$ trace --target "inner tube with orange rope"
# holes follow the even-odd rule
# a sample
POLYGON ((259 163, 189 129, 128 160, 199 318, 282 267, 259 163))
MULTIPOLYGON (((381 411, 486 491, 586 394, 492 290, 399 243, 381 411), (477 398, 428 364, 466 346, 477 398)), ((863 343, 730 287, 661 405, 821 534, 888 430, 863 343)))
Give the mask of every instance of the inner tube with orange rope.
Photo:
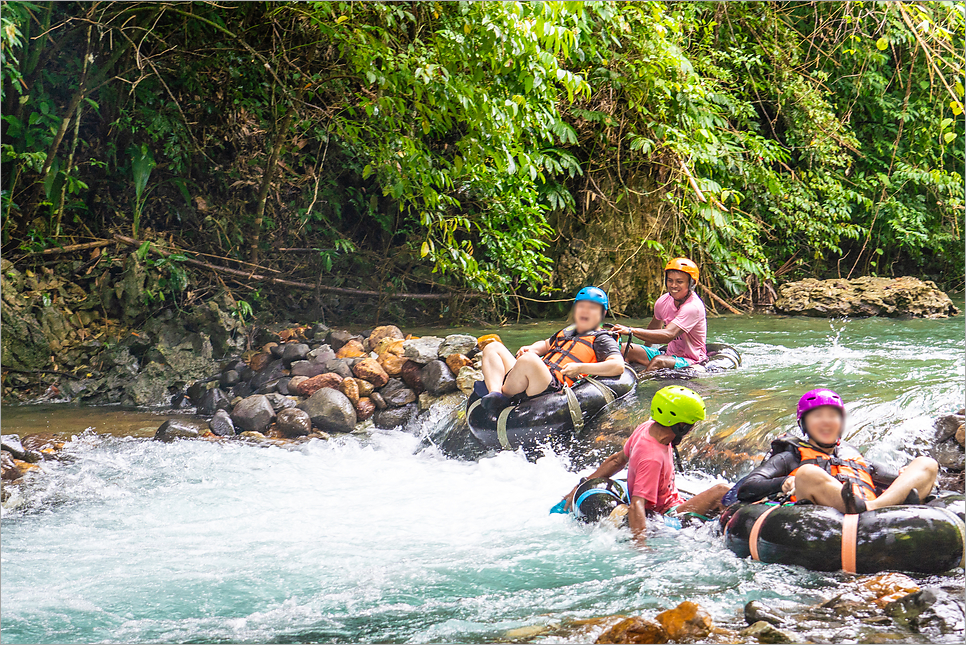
POLYGON ((916 505, 891 506, 858 514, 845 515, 830 507, 807 504, 784 505, 770 503, 734 504, 720 518, 726 546, 740 558, 750 557, 761 562, 794 565, 817 571, 843 571, 862 574, 893 571, 929 574, 939 574, 964 565, 966 527, 961 517, 962 497, 944 499, 948 506, 916 505))

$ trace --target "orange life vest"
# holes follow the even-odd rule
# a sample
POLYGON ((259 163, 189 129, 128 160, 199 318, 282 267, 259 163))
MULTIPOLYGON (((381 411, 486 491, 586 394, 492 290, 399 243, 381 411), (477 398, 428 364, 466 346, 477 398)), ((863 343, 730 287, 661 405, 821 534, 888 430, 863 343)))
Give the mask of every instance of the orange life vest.
MULTIPOLYGON (((853 487, 855 494, 865 500, 871 500, 877 498, 876 489, 868 465, 861 454, 855 449, 847 444, 841 444, 830 454, 818 449, 806 440, 789 436, 785 436, 775 441, 792 449, 798 454, 800 462, 798 467, 791 472, 789 476, 794 476, 802 465, 810 464, 818 466, 843 483, 850 483, 853 487)), ((789 501, 797 501, 793 495, 789 501)))
POLYGON ((574 331, 572 326, 555 333, 549 340, 550 349, 542 358, 544 362, 558 380, 568 386, 572 386, 575 380, 563 376, 561 371, 564 366, 571 363, 598 363, 594 345, 595 338, 600 334, 609 332, 601 330, 596 330, 582 334, 575 333, 571 336, 565 336, 565 332, 574 331))

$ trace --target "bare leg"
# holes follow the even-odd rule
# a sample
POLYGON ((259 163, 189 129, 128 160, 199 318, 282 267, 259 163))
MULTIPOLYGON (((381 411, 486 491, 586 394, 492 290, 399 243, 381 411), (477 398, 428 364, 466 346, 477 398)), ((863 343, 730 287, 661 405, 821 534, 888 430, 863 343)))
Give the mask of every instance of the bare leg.
POLYGON ((632 344, 625 356, 625 361, 629 363, 634 363, 646 366, 649 362, 651 360, 642 346, 634 344, 632 344))
POLYGON ((676 512, 681 513, 691 512, 703 515, 707 515, 712 512, 721 508, 721 501, 724 495, 730 490, 730 486, 726 484, 716 484, 710 488, 695 495, 685 502, 677 507, 676 512))
POLYGON ((799 499, 808 500, 816 504, 834 508, 840 512, 846 513, 846 508, 842 496, 843 483, 815 465, 807 464, 802 466, 797 470, 795 478, 795 496, 799 499))
POLYGON ((491 392, 500 391, 503 385, 505 375, 514 367, 516 360, 513 355, 501 342, 491 342, 485 346, 482 351, 481 366, 487 388, 491 392))
POLYGON ((663 355, 656 356, 648 362, 645 372, 651 372, 660 369, 669 368, 674 368, 676 361, 674 357, 663 355))
POLYGON ((529 396, 535 396, 547 389, 553 379, 549 369, 539 356, 531 352, 527 352, 517 359, 513 369, 508 372, 502 387, 503 395, 510 397, 525 392, 529 396))
POLYGON ((929 495, 933 488, 938 474, 938 464, 934 459, 927 457, 918 457, 908 464, 903 471, 889 487, 878 498, 866 502, 868 509, 873 509, 902 504, 906 499, 911 490, 915 489, 921 499, 929 495))

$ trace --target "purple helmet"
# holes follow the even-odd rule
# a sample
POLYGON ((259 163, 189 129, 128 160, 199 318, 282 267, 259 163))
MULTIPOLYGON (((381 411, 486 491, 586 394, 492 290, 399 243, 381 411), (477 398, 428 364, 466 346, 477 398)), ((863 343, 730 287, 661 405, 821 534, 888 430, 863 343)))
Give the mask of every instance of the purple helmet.
POLYGON ((841 397, 836 393, 829 389, 814 389, 802 396, 798 403, 797 410, 797 418, 800 424, 804 415, 808 412, 818 407, 825 406, 831 406, 837 408, 844 417, 845 409, 841 397))

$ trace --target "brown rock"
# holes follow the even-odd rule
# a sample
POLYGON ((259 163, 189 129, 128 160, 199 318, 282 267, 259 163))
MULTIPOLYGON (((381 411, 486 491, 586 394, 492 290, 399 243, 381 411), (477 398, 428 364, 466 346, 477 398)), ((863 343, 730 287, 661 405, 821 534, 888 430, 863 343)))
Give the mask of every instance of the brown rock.
POLYGON ((396 340, 403 340, 404 336, 400 329, 393 325, 378 326, 373 330, 368 339, 370 348, 374 348, 378 347, 381 341, 385 339, 396 340))
POLYGON ((310 416, 303 410, 296 408, 289 408, 280 411, 277 416, 275 425, 275 429, 279 436, 283 438, 292 438, 308 435, 312 430, 312 424, 310 416))
POLYGON ((481 350, 487 345, 493 342, 502 342, 500 336, 496 334, 487 334, 489 335, 484 335, 478 338, 477 344, 477 348, 481 350))
POLYGON ((387 373, 389 376, 399 376, 409 359, 389 353, 383 353, 379 359, 379 363, 387 373))
MULTIPOLYGON (((329 388, 338 390, 343 378, 337 374, 333 373, 328 373, 312 377, 298 383, 295 390, 300 396, 310 396, 322 388, 329 388)), ((291 382, 288 387, 291 391, 291 382)))
POLYGON ((385 354, 390 354, 398 356, 403 356, 404 352, 403 344, 403 340, 391 338, 384 338, 375 346, 373 348, 377 355, 381 356, 385 354))
POLYGON ((6 450, 0 452, 0 478, 6 481, 10 481, 18 479, 20 476, 20 472, 16 465, 15 460, 6 450))
POLYGON ((964 442, 966 442, 966 426, 960 424, 954 436, 956 441, 962 446, 964 446, 964 442))
POLYGON ((595 643, 610 644, 625 643, 658 644, 668 643, 670 638, 663 626, 655 622, 639 617, 632 617, 623 620, 600 635, 595 643))
POLYGON ((350 401, 354 405, 360 400, 360 393, 357 381, 355 378, 346 378, 341 383, 339 389, 350 401))
POLYGON ((365 380, 356 378, 356 380, 359 390, 359 394, 360 398, 369 397, 375 389, 373 384, 365 380))
POLYGON ((899 573, 887 573, 878 575, 863 577, 856 581, 859 594, 871 600, 880 607, 884 607, 888 603, 915 592, 919 591, 919 587, 914 580, 907 576, 899 573))
POLYGON ((447 366, 454 375, 459 373, 460 369, 465 366, 472 366, 472 361, 464 355, 460 354, 452 354, 447 357, 446 358, 445 362, 447 366))
POLYGON ((355 407, 358 421, 364 421, 370 418, 374 414, 376 407, 372 400, 366 397, 362 397, 355 403, 355 407))
POLYGON ((854 317, 870 316, 943 318, 960 313, 946 294, 939 290, 933 282, 911 277, 889 278, 865 276, 849 280, 841 279, 819 280, 808 278, 798 282, 787 283, 779 287, 779 296, 774 305, 777 313, 823 317, 849 316, 854 317))
POLYGON ((26 453, 41 453, 45 455, 50 455, 61 450, 65 446, 65 442, 62 437, 54 433, 38 433, 23 437, 21 444, 26 453))
POLYGON ((258 372, 264 368, 272 359, 272 354, 267 352, 265 353, 256 354, 249 362, 249 368, 256 372, 258 372))
POLYGON ((374 391, 369 398, 373 402, 377 409, 387 409, 387 404, 382 396, 379 392, 374 391))
POLYGON ((684 601, 675 608, 659 613, 655 619, 663 628, 671 640, 679 642, 692 642, 705 638, 711 633, 713 626, 711 617, 701 606, 689 601, 684 601))
POLYGON ((267 354, 271 354, 272 348, 278 346, 278 342, 268 342, 262 346, 261 351, 267 354))
POLYGON ((424 391, 421 373, 423 365, 410 361, 403 365, 401 376, 402 380, 412 389, 418 393, 424 391))
POLYGON ((389 376, 386 371, 377 360, 370 358, 365 358, 355 364, 352 368, 353 373, 358 377, 371 383, 377 388, 383 387, 389 380, 389 376))
POLYGON ((351 339, 337 351, 336 358, 344 359, 345 358, 356 358, 365 356, 366 353, 361 342, 355 339, 351 339))

